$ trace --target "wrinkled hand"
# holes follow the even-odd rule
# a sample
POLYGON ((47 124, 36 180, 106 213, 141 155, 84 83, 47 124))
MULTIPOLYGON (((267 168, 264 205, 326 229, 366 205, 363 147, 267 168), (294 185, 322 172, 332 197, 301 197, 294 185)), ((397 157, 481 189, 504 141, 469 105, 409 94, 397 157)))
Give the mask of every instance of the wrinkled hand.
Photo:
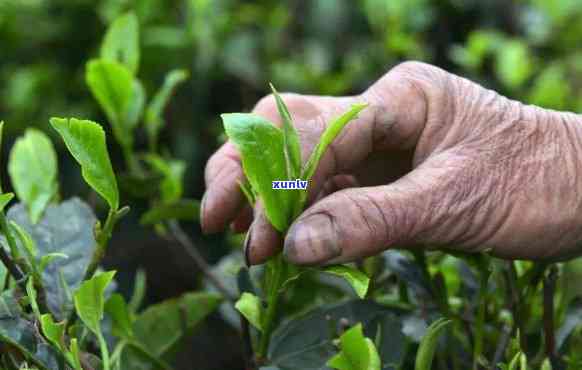
MULTIPOLYGON (((408 62, 397 66, 360 96, 342 98, 285 94, 283 98, 291 111, 302 143, 302 156, 305 161, 329 121, 345 111, 355 102, 367 102, 370 106, 340 134, 323 158, 310 186, 310 205, 290 228, 283 245, 280 236, 267 222, 259 205, 254 212, 247 206, 237 183, 243 176, 239 155, 231 142, 227 143, 214 154, 207 164, 206 175, 207 192, 202 203, 201 216, 203 231, 217 232, 230 223, 237 232, 249 229, 246 245, 247 261, 252 264, 261 263, 284 247, 285 258, 297 264, 324 264, 345 262, 372 255, 391 247, 428 245, 432 248, 446 248, 469 252, 488 250, 494 255, 505 258, 542 259, 563 259, 582 253, 582 116, 545 110, 510 100, 467 80, 426 64, 408 62)), ((279 124, 280 120, 273 97, 269 96, 259 102, 253 112, 279 124)))

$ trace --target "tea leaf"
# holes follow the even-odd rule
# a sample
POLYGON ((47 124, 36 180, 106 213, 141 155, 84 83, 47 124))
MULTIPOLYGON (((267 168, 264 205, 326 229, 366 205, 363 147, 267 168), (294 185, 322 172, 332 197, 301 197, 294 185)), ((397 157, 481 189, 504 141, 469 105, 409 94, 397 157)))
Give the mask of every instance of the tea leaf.
POLYGON ((101 58, 108 61, 118 62, 123 64, 135 75, 138 71, 140 55, 139 40, 139 25, 137 17, 134 13, 130 12, 115 19, 108 29, 103 41, 101 48, 101 58))
POLYGON ((50 263, 57 258, 68 259, 67 255, 63 253, 50 253, 41 257, 41 259, 39 265, 39 272, 43 272, 50 263))
POLYGON ((298 191, 280 191, 272 188, 272 181, 287 179, 286 162, 284 152, 284 145, 283 132, 268 121, 256 115, 250 114, 233 113, 221 115, 227 135, 234 142, 241 154, 243 167, 245 173, 251 186, 259 195, 263 204, 267 218, 278 231, 285 231, 289 225, 295 199, 297 199, 298 191))
POLYGON ((35 223, 39 220, 44 210, 48 204, 54 197, 58 190, 57 177, 58 168, 56 153, 51 141, 46 134, 35 129, 27 129, 25 135, 17 139, 10 153, 8 164, 8 171, 15 191, 19 199, 26 204, 32 222, 35 223))
POLYGON ((338 265, 334 266, 325 267, 322 271, 326 273, 335 275, 339 276, 343 278, 351 285, 358 296, 363 299, 366 295, 368 290, 370 280, 368 276, 359 270, 346 265, 338 265))
POLYGON ((41 328, 44 335, 48 340, 60 350, 63 351, 63 343, 65 331, 66 326, 64 321, 56 324, 50 314, 45 314, 40 317, 41 328))
POLYGON ((327 365, 340 370, 380 370, 381 366, 379 355, 372 341, 368 338, 364 337, 362 328, 362 324, 358 324, 345 332, 340 338, 341 348, 341 352, 336 355, 328 361, 327 365))
POLYGON ((7 204, 14 198, 14 194, 12 193, 3 193, 5 194, 0 194, 0 211, 3 211, 7 204))
POLYGON ((313 175, 314 174, 318 164, 328 147, 347 124, 352 120, 357 117, 358 113, 368 106, 366 104, 354 104, 349 111, 346 112, 329 124, 323 133, 318 143, 311 154, 303 169, 301 178, 305 180, 310 180, 313 175))
POLYGON ((111 271, 96 275, 93 278, 82 283, 80 287, 77 291, 74 296, 75 307, 78 315, 85 325, 96 335, 101 332, 100 323, 103 317, 104 309, 104 298, 105 290, 115 275, 115 271, 111 271))
POLYGON ((451 321, 443 318, 441 318, 430 325, 420 344, 416 357, 415 370, 430 370, 432 365, 433 358, 435 353, 439 338, 442 333, 444 328, 451 323, 451 321))
POLYGON ((145 157, 145 159, 152 168, 164 177, 160 185, 161 198, 164 203, 169 203, 177 201, 181 198, 183 191, 183 185, 182 187, 184 173, 186 168, 184 161, 164 158, 154 154, 150 154, 145 157))
POLYGON ((105 113, 117 140, 123 146, 131 146, 133 142, 133 129, 137 122, 128 122, 129 112, 135 104, 134 93, 139 90, 134 82, 134 79, 129 70, 119 63, 103 60, 92 60, 87 64, 86 75, 86 81, 92 93, 105 113))
POLYGON ((271 89, 275 98, 278 110, 283 122, 283 129, 284 149, 287 167, 287 179, 290 180, 298 179, 301 175, 301 153, 299 137, 297 132, 293 124, 292 118, 287 107, 281 97, 276 90, 274 86, 270 84, 271 89))
POLYGON ((87 120, 56 118, 50 120, 52 126, 62 137, 69 151, 81 166, 83 178, 93 189, 105 199, 113 210, 117 210, 119 206, 119 194, 116 179, 111 164, 106 143, 105 133, 100 125, 94 122, 87 120))
POLYGON ((145 116, 145 127, 151 145, 153 146, 157 141, 158 134, 164 123, 163 112, 169 101, 179 85, 187 80, 189 76, 188 72, 185 70, 171 70, 166 76, 163 85, 154 96, 146 109, 145 116))
POLYGON ((244 292, 235 304, 235 308, 256 328, 260 331, 263 331, 262 318, 262 308, 260 299, 256 295, 246 292, 244 292))
MULTIPOLYGON (((134 80, 132 86, 132 96, 126 112, 125 113, 125 126, 129 132, 125 133, 131 135, 133 134, 133 130, 139 123, 142 116, 146 99, 146 94, 143 86, 139 80, 134 80)), ((131 142, 134 140, 129 138, 125 142, 131 142)))
POLYGON ((26 292, 28 297, 30 301, 30 305, 34 314, 37 319, 40 319, 41 317, 40 311, 37 300, 37 294, 36 290, 34 286, 34 281, 33 277, 29 277, 26 286, 26 292))
POLYGON ((132 295, 130 300, 128 304, 130 311, 134 313, 138 311, 142 303, 146 293, 147 283, 145 270, 140 268, 137 271, 135 278, 134 287, 132 295))
POLYGON ((70 347, 70 351, 68 355, 69 361, 74 365, 74 369, 77 370, 82 370, 82 368, 80 360, 80 351, 77 339, 73 338, 74 339, 71 339, 70 347))
POLYGON ((158 223, 169 220, 182 220, 193 221, 199 219, 200 201, 193 199, 181 199, 176 202, 167 204, 156 205, 141 216, 140 223, 143 225, 149 225, 158 223))
POLYGON ((129 339, 133 337, 132 320, 130 312, 124 298, 119 294, 113 294, 107 301, 105 305, 105 311, 111 316, 113 323, 113 332, 116 336, 129 339))

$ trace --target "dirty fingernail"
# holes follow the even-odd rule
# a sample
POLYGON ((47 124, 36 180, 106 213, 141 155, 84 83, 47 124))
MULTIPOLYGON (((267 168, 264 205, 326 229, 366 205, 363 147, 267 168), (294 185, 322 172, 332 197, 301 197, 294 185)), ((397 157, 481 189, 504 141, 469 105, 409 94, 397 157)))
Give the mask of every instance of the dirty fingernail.
POLYGON ((284 253, 287 260, 293 263, 304 265, 317 265, 340 255, 341 251, 338 245, 338 236, 330 217, 324 214, 317 214, 305 218, 294 224, 289 231, 285 240, 284 247, 284 253))

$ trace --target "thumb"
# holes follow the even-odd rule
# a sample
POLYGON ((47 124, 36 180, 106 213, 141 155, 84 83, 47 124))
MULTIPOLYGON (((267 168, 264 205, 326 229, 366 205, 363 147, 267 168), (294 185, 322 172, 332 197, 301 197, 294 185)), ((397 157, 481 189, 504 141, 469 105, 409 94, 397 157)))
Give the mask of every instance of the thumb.
POLYGON ((426 163, 392 184, 374 187, 352 188, 333 193, 310 207, 296 220, 289 230, 284 245, 285 257, 292 263, 303 265, 331 264, 348 262, 373 255, 395 245, 402 246, 425 242, 438 245, 462 238, 470 218, 467 213, 474 208, 471 200, 467 201, 463 199, 467 194, 460 185, 467 179, 459 166, 438 165, 426 163))

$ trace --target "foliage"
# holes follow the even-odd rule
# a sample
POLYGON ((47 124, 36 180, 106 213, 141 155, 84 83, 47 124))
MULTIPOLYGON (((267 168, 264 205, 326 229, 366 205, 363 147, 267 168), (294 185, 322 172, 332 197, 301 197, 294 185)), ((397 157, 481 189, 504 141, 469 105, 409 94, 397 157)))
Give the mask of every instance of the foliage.
MULTIPOLYGON (((109 243, 113 234, 126 241, 139 233, 152 240, 152 234, 137 228, 138 220, 162 237, 156 248, 171 251, 169 239, 181 238, 178 221, 195 226, 204 159, 222 139, 218 112, 247 109, 268 91, 268 80, 282 89, 313 94, 352 94, 360 92, 400 60, 418 59, 442 66, 514 98, 549 108, 581 111, 582 55, 578 46, 582 35, 582 5, 571 0, 502 2, 345 0, 261 2, 188 0, 14 1, 0 1, 0 38, 3 52, 0 67, 0 119, 5 120, 6 167, 11 183, 3 183, 0 199, 1 252, 8 257, 9 265, 0 264, 0 369, 170 369, 183 342, 217 307, 225 321, 240 329, 237 307, 250 322, 250 345, 259 354, 257 367, 271 370, 326 369, 335 364, 345 369, 364 358, 372 342, 382 369, 577 369, 581 367, 582 323, 580 319, 580 260, 554 264, 501 261, 490 257, 389 251, 355 266, 335 266, 329 269, 299 269, 276 257, 264 267, 244 268, 237 237, 203 239, 204 254, 211 255, 213 276, 228 288, 225 295, 206 278, 203 290, 153 304, 144 292, 145 276, 140 273, 132 299, 127 299, 127 274, 120 271, 105 290, 101 266, 110 246, 124 253, 124 242, 109 243), (89 289, 85 302, 80 311, 74 302, 89 289), (118 223, 128 211, 123 205, 132 204, 127 222, 118 223)), ((245 195, 265 201, 269 220, 283 233, 302 208, 304 192, 272 192, 270 179, 309 179, 328 143, 362 107, 356 107, 334 122, 306 165, 301 167, 298 138, 283 100, 276 96, 283 124, 282 130, 255 116, 238 114, 223 116, 228 135, 239 141, 256 140, 259 146, 242 146, 243 163, 250 182, 245 195), (252 160, 265 157, 261 150, 268 150, 273 162, 252 160)), ((225 338, 220 350, 236 352, 225 338)))

